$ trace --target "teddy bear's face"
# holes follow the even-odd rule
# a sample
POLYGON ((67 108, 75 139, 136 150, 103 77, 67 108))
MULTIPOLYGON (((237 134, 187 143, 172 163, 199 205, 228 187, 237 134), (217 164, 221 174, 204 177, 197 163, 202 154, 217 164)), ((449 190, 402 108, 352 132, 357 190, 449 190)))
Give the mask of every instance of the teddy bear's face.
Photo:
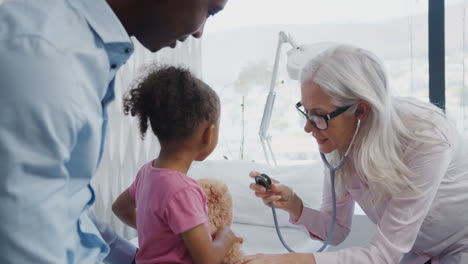
POLYGON ((232 212, 232 197, 228 189, 226 184, 220 181, 213 179, 201 179, 197 181, 205 192, 207 199, 208 214, 209 218, 210 231, 213 235, 219 227, 226 225, 231 225, 233 217, 232 212))
MULTIPOLYGON (((208 217, 211 235, 215 234, 220 226, 231 226, 233 217, 232 210, 232 197, 226 184, 218 180, 211 178, 198 179, 198 182, 206 194, 208 211, 208 217)), ((235 243, 226 255, 223 264, 232 264, 239 263, 243 254, 240 243, 235 243)))

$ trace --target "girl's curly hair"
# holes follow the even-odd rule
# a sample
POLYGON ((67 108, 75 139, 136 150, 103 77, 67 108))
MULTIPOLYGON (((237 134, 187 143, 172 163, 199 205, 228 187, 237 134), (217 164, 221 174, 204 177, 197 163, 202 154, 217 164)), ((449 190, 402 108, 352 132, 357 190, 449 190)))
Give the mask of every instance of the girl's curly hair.
POLYGON ((161 142, 175 140, 183 138, 193 134, 198 125, 204 120, 215 123, 219 117, 220 105, 219 98, 214 90, 206 84, 194 76, 187 70, 179 67, 169 66, 164 66, 152 71, 138 82, 133 88, 124 95, 123 102, 124 115, 138 116, 141 135, 143 140, 148 128, 148 120, 154 133, 161 142))

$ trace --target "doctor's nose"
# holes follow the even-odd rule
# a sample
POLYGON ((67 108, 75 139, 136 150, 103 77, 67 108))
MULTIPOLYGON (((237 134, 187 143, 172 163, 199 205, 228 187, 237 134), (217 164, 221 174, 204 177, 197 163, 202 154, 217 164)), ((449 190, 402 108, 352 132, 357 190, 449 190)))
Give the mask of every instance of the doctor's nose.
POLYGON ((318 129, 313 125, 312 124, 310 121, 311 120, 306 120, 304 127, 304 131, 307 133, 316 132, 320 130, 318 129))

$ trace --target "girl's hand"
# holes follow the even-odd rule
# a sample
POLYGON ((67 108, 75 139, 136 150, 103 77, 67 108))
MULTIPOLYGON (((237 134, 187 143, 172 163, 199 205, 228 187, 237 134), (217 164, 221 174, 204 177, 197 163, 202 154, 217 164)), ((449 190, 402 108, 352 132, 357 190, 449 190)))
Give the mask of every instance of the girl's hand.
POLYGON ((197 226, 187 231, 182 233, 183 240, 192 258, 193 264, 199 264, 214 263, 218 264, 223 263, 224 258, 235 242, 240 242, 241 244, 243 240, 235 235, 229 227, 220 227, 212 239, 203 223, 197 226))
POLYGON ((300 253, 289 253, 287 254, 280 254, 276 255, 268 254, 259 254, 247 256, 243 257, 240 264, 316 264, 314 255, 310 254, 300 253))
MULTIPOLYGON (((249 186, 250 189, 254 191, 256 196, 262 199, 264 203, 268 206, 270 206, 269 202, 272 202, 276 208, 282 209, 288 212, 291 216, 293 218, 297 220, 301 216, 303 208, 303 204, 301 199, 295 194, 291 188, 285 185, 281 184, 278 180, 271 179, 272 183, 269 190, 267 192, 265 187, 261 185, 252 182, 249 186)), ((255 177, 261 174, 260 172, 253 171, 248 175, 252 178, 256 178, 255 177)))
POLYGON ((214 240, 225 239, 231 244, 237 243, 243 243, 243 239, 239 237, 236 236, 229 226, 221 226, 214 235, 214 240))

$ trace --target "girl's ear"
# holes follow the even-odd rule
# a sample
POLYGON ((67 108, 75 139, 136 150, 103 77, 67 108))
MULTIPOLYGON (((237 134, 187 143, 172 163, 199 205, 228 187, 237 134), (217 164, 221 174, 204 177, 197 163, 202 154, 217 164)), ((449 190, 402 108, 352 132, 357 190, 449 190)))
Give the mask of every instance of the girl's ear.
POLYGON ((202 141, 204 145, 210 145, 215 138, 215 134, 216 130, 215 131, 215 126, 214 124, 210 124, 210 125, 205 127, 202 137, 202 141))

